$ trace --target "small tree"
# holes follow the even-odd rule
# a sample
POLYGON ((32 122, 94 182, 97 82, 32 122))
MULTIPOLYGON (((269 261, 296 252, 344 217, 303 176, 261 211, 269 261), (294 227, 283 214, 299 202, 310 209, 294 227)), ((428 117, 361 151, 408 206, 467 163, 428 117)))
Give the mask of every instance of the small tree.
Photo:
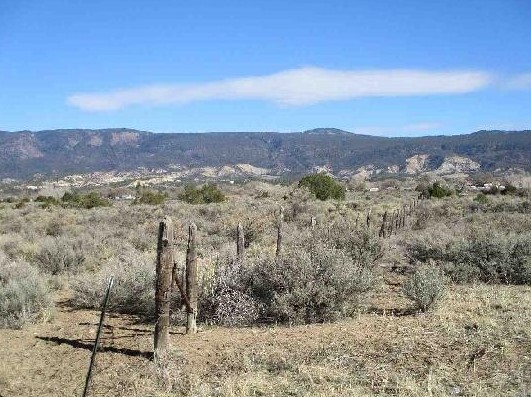
POLYGON ((136 198, 133 202, 133 204, 139 204, 158 205, 163 204, 165 200, 166 200, 168 196, 167 193, 162 193, 149 190, 144 190, 141 195, 141 196, 136 198))
POLYGON ((448 188, 444 187, 438 182, 434 182, 432 186, 428 189, 430 198, 431 197, 441 198, 445 197, 450 196, 452 195, 452 191, 448 188))
POLYGON ((210 183, 200 188, 196 188, 195 186, 191 185, 186 185, 183 193, 178 197, 182 200, 188 203, 193 204, 201 204, 216 203, 225 201, 227 199, 223 193, 215 184, 210 183))
POLYGON ((300 180, 298 186, 307 188, 320 200, 334 199, 339 200, 343 200, 345 197, 345 188, 330 176, 324 173, 314 174, 305 176, 300 180))

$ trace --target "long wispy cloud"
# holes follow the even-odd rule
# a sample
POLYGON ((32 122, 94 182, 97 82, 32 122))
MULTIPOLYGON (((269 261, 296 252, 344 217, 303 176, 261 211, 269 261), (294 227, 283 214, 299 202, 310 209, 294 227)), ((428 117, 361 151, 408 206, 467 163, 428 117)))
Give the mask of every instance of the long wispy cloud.
POLYGON ((505 84, 505 88, 516 90, 530 90, 531 88, 531 73, 525 73, 523 74, 517 75, 509 79, 505 84))
POLYGON ((311 67, 305 67, 263 76, 243 77, 196 84, 167 84, 151 85, 105 92, 87 93, 77 93, 68 97, 67 103, 86 111, 107 111, 120 109, 134 105, 146 105, 153 106, 174 103, 185 103, 210 100, 260 100, 273 102, 282 106, 303 106, 325 101, 347 100, 360 97, 391 96, 419 96, 449 94, 461 94, 480 90, 490 85, 493 81, 493 76, 485 71, 462 70, 440 71, 412 70, 333 70, 311 67))

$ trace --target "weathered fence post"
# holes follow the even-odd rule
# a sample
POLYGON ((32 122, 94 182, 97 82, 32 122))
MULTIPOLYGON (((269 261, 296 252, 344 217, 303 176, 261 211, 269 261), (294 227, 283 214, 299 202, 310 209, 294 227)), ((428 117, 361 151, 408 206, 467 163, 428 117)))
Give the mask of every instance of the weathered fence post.
POLYGON ((277 239, 276 250, 276 254, 277 258, 280 255, 282 246, 283 230, 284 211, 284 207, 282 206, 281 205, 278 218, 277 229, 277 239))
POLYGON ((170 296, 172 279, 173 259, 173 228, 171 218, 165 217, 163 221, 159 223, 159 229, 157 251, 156 278, 156 292, 155 297, 157 321, 155 326, 154 345, 155 355, 161 354, 168 349, 169 330, 170 296))
POLYGON ((400 227, 400 209, 398 209, 396 210, 395 225, 395 235, 397 234, 398 230, 400 227))
POLYGON ((245 242, 244 231, 243 226, 239 221, 237 228, 237 259, 241 261, 241 259, 242 261, 244 256, 245 242))
POLYGON ((313 215, 310 220, 310 229, 313 230, 315 229, 316 223, 316 219, 313 215))
POLYGON ((385 238, 386 236, 386 230, 385 230, 387 219, 387 211, 385 211, 382 218, 382 224, 379 233, 379 237, 381 237, 385 238))
POLYGON ((190 305, 187 309, 187 319, 186 334, 192 334, 197 332, 197 325, 196 320, 197 320, 198 286, 197 261, 196 252, 196 236, 197 228, 195 224, 191 223, 189 227, 189 233, 186 260, 186 294, 190 305))

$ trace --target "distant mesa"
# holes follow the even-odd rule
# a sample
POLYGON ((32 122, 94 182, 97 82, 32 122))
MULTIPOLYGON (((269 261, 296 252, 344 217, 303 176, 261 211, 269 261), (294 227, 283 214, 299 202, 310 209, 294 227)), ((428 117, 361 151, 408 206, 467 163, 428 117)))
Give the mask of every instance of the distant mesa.
POLYGON ((155 133, 124 128, 95 130, 82 129, 9 132, 0 131, 0 179, 29 179, 35 176, 85 174, 95 172, 131 172, 139 169, 175 171, 181 170, 202 170, 197 176, 205 175, 220 178, 236 175, 261 176, 300 175, 304 173, 322 171, 346 178, 356 176, 360 178, 378 175, 414 175, 426 172, 444 174, 517 169, 531 171, 531 131, 482 131, 463 135, 392 138, 354 134, 337 128, 317 128, 298 133, 255 132, 177 133, 155 133))

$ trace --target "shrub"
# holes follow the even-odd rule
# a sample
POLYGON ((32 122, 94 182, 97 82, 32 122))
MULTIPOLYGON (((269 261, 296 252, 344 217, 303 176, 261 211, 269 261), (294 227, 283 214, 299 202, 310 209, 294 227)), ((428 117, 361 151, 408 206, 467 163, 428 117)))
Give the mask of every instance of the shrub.
POLYGON ((205 280, 200 291, 199 302, 200 307, 199 312, 200 319, 222 325, 227 326, 245 326, 253 324, 260 316, 261 309, 259 303, 250 295, 249 280, 247 271, 242 265, 242 263, 231 257, 225 257, 216 261, 213 275, 205 280))
POLYGON ((347 251, 319 246, 312 250, 306 250, 301 247, 294 247, 285 250, 279 258, 262 258, 256 261, 251 268, 249 278, 251 293, 254 299, 263 305, 265 316, 275 321, 294 323, 309 323, 335 320, 347 316, 352 315, 359 306, 362 295, 372 287, 374 280, 374 275, 369 269, 356 265, 347 251))
POLYGON ((85 256, 79 244, 74 242, 58 238, 54 238, 44 242, 40 250, 35 255, 33 259, 34 264, 46 273, 53 275, 69 272, 71 273, 79 271, 85 261, 85 256))
POLYGON ((439 269, 433 266, 424 266, 419 268, 408 278, 403 287, 404 294, 413 301, 417 309, 423 312, 430 310, 437 305, 444 295, 445 291, 445 282, 443 272, 439 269))
POLYGON ((226 200, 226 198, 222 191, 214 184, 210 183, 198 188, 192 185, 186 185, 183 193, 178 197, 182 200, 188 203, 193 204, 200 204, 217 203, 222 202, 226 200))
POLYGON ((89 209, 97 207, 106 207, 111 206, 111 202, 97 193, 93 192, 83 195, 79 194, 76 192, 65 192, 61 199, 64 206, 71 207, 75 207, 89 209))
POLYGON ((164 193, 156 192, 149 190, 147 190, 142 192, 141 196, 136 198, 133 202, 133 204, 139 204, 158 205, 163 204, 168 197, 167 193, 164 193))
POLYGON ((504 195, 517 195, 518 193, 518 188, 513 185, 509 184, 505 184, 505 189, 501 191, 501 194, 504 195))
POLYGON ((53 302, 50 290, 45 280, 36 269, 24 262, 10 262, 5 258, 0 258, 0 327, 20 328, 26 324, 47 320, 53 312, 53 302))
POLYGON ((337 182, 330 176, 324 173, 314 174, 305 176, 300 180, 298 186, 308 188, 318 199, 323 201, 325 200, 332 199, 343 200, 345 197, 345 188, 341 184, 337 182))
POLYGON ((34 200, 37 202, 42 203, 41 206, 43 208, 49 208, 53 205, 57 205, 59 204, 59 200, 52 196, 44 196, 40 195, 34 200))
POLYGON ((488 203, 488 199, 486 195, 484 193, 480 192, 481 193, 478 193, 474 199, 474 201, 480 204, 486 204, 488 203))
POLYGON ((531 234, 501 233, 490 230, 472 229, 459 238, 455 237, 450 240, 441 236, 433 236, 433 240, 438 243, 433 244, 425 240, 419 240, 407 245, 407 252, 411 260, 426 263, 430 261, 435 261, 443 264, 446 274, 454 281, 461 283, 479 281, 490 283, 525 284, 531 284, 531 234))
POLYGON ((438 182, 434 182, 432 186, 428 188, 429 197, 442 198, 453 195, 452 194, 452 190, 446 187, 444 187, 438 182))
POLYGON ((104 268, 95 274, 87 273, 77 276, 72 285, 73 295, 71 303, 74 307, 81 308, 99 309, 101 305, 109 278, 114 275, 115 279, 108 307, 110 311, 137 315, 142 317, 153 318, 155 309, 154 293, 155 273, 155 265, 144 256, 132 252, 127 255, 112 259, 104 268))

